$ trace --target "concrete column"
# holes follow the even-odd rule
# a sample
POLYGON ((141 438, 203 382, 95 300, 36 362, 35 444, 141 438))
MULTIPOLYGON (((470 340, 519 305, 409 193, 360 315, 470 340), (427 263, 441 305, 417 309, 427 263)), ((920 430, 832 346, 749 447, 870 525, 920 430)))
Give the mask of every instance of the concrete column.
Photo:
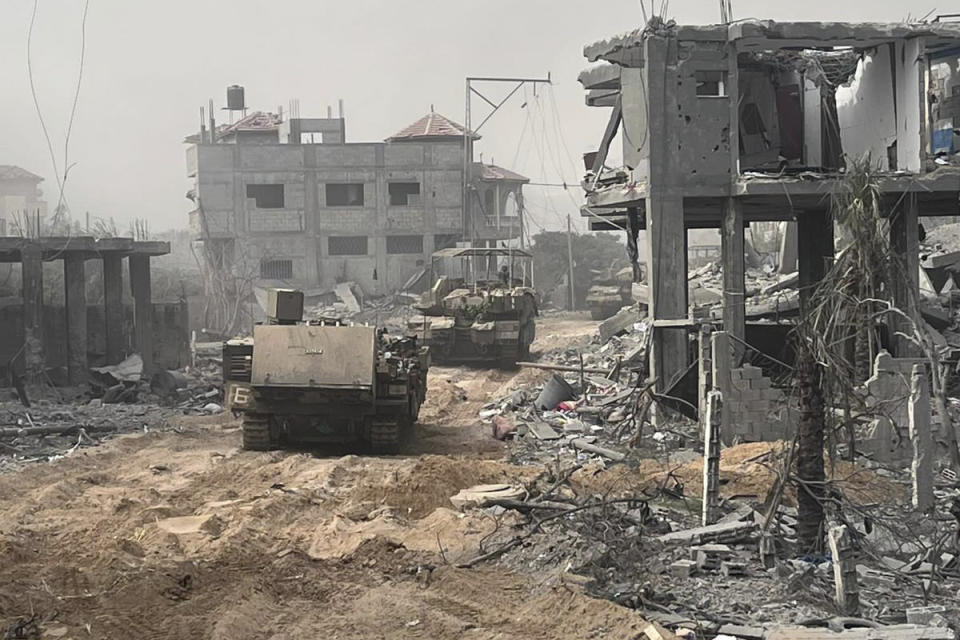
POLYGON ((719 471, 721 442, 720 437, 722 408, 721 393, 717 391, 712 391, 708 394, 707 405, 707 418, 705 422, 703 483, 701 525, 706 526, 714 523, 719 505, 719 471))
POLYGON ((698 398, 698 414, 700 426, 700 436, 704 439, 706 431, 707 409, 707 398, 709 393, 713 388, 712 325, 704 324, 700 326, 699 343, 698 398))
POLYGON ((927 513, 932 512, 935 504, 933 486, 933 465, 935 454, 930 425, 930 398, 925 367, 916 363, 912 368, 911 391, 908 405, 909 431, 913 455, 911 468, 912 478, 912 501, 914 508, 927 513))
POLYGON ((88 368, 87 357, 88 345, 85 264, 85 256, 75 253, 66 253, 63 260, 66 322, 67 332, 67 360, 69 385, 81 385, 86 381, 88 368))
POLYGON ((780 254, 779 269, 779 273, 784 274, 793 273, 797 271, 798 254, 797 235, 797 226, 795 222, 780 222, 779 225, 781 235, 779 248, 780 254))
POLYGON ((860 605, 857 578, 856 564, 846 526, 842 525, 831 528, 828 533, 828 541, 833 563, 835 586, 835 597, 836 603, 842 615, 854 616, 858 614, 860 605))
POLYGON ((666 392, 687 367, 687 336, 685 328, 657 327, 657 321, 686 319, 688 315, 687 265, 686 254, 686 233, 683 222, 683 202, 677 193, 647 199, 646 212, 646 233, 649 287, 648 312, 653 322, 650 361, 650 372, 657 380, 655 389, 659 392, 666 392))
MULTIPOLYGON (((713 372, 712 377, 714 388, 720 391, 722 399, 729 403, 731 388, 731 364, 732 352, 728 334, 724 330, 712 333, 713 372)), ((732 443, 733 429, 730 420, 730 411, 721 411, 721 440, 729 445, 732 443)))
POLYGON ((682 143, 676 105, 680 103, 678 83, 671 78, 679 57, 676 39, 652 36, 644 40, 645 52, 644 78, 648 96, 661 96, 648 104, 647 117, 649 156, 649 189, 646 201, 646 256, 648 263, 649 297, 648 306, 653 325, 650 358, 650 375, 656 379, 656 392, 666 392, 687 367, 687 332, 685 328, 662 326, 661 321, 684 320, 688 314, 686 234, 683 197, 685 168, 679 163, 677 150, 682 143))
MULTIPOLYGON (((915 321, 920 319, 917 305, 919 298, 919 209, 916 194, 905 194, 902 208, 895 213, 891 221, 891 248, 895 257, 899 261, 898 270, 902 274, 892 283, 893 303, 915 321)), ((896 357, 913 357, 919 355, 917 347, 905 337, 896 336, 894 340, 896 357)), ((892 329, 911 335, 914 329, 907 320, 892 315, 890 323, 892 329)))
POLYGON ((42 254, 39 246, 31 242, 25 242, 21 254, 24 343, 24 359, 27 378, 30 383, 38 383, 44 379, 45 369, 43 338, 43 295, 42 254))
POLYGON ((153 318, 150 273, 150 257, 146 255, 134 255, 129 256, 129 267, 132 291, 134 300, 135 336, 135 346, 143 361, 143 370, 144 376, 149 376, 154 372, 153 353, 153 339, 152 326, 153 318))
POLYGON ((744 354, 745 326, 745 270, 744 247, 744 223, 742 205, 736 198, 728 198, 724 208, 721 235, 721 247, 723 283, 723 321, 724 329, 732 338, 733 357, 732 366, 739 367, 742 362, 744 354))
POLYGON ((827 209, 799 212, 797 221, 798 235, 798 261, 799 293, 801 310, 807 308, 816 286, 823 278, 832 262, 834 254, 834 241, 832 216, 827 209))
POLYGON ((122 258, 118 253, 105 253, 103 257, 103 278, 105 322, 105 350, 106 362, 111 365, 119 363, 123 356, 125 342, 124 337, 124 316, 122 304, 123 283, 122 258))

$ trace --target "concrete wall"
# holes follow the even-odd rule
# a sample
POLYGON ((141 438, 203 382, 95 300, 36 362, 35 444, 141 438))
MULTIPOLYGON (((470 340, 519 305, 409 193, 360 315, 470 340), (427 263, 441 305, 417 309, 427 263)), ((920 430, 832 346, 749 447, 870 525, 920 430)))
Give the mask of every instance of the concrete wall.
POLYGON ((921 152, 923 144, 921 102, 921 64, 922 38, 895 42, 895 52, 891 46, 880 46, 862 60, 850 85, 837 88, 837 106, 841 129, 841 137, 844 153, 852 157, 857 157, 869 152, 876 166, 888 170, 887 149, 893 142, 897 144, 896 169, 914 172, 921 171, 921 152))
MULTIPOLYGON (((178 369, 189 364, 189 312, 187 303, 153 303, 154 361, 159 368, 178 369)), ((23 371, 22 347, 23 343, 23 305, 10 305, 0 308, 0 323, 5 329, 0 335, 0 387, 8 386, 10 381, 9 373, 12 361, 14 371, 21 375, 23 371)), ((62 383, 67 362, 67 338, 65 310, 62 306, 44 305, 43 338, 45 363, 54 382, 62 383)), ((102 305, 87 305, 88 346, 88 362, 91 367, 105 365, 105 313, 102 305)), ((134 313, 132 305, 124 305, 124 353, 129 354, 134 352, 134 313)))
POLYGON ((683 182, 689 185, 727 185, 730 180, 730 152, 729 139, 730 117, 730 98, 726 96, 697 96, 696 72, 728 72, 728 60, 726 43, 716 42, 681 42, 677 69, 679 102, 677 110, 677 121, 680 133, 679 144, 676 150, 679 160, 678 164, 684 172, 683 182))
POLYGON ((892 71, 889 46, 880 46, 860 61, 855 75, 849 86, 841 86, 836 90, 837 106, 843 152, 851 157, 857 158, 869 153, 874 165, 884 170, 888 169, 887 148, 898 139, 895 113, 892 71))

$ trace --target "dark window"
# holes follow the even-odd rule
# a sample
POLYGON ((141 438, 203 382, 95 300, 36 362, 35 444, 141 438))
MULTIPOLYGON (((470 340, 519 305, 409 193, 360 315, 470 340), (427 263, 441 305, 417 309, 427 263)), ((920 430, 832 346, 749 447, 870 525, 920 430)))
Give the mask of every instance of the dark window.
POLYGON ((293 278, 293 264, 292 260, 261 260, 260 265, 260 277, 264 279, 287 280, 293 278))
POLYGON ((333 236, 328 238, 328 253, 332 256, 355 255, 367 255, 368 251, 368 240, 367 236, 333 236))
POLYGON ((726 73, 721 71, 695 71, 696 93, 697 96, 726 96, 726 73))
POLYGON ((388 185, 389 197, 391 206, 408 206, 420 204, 420 184, 416 182, 390 182, 388 185))
POLYGON ((259 209, 273 209, 284 208, 284 188, 283 184, 246 184, 246 196, 256 201, 255 207, 259 209))
POLYGON ((326 191, 326 206, 364 206, 364 191, 362 183, 330 183, 325 185, 326 191))
POLYGON ((455 247, 457 242, 461 239, 460 234, 436 234, 434 237, 435 250, 438 250, 455 247))
POLYGON ((397 236, 388 236, 386 239, 387 254, 423 254, 423 236, 417 235, 399 235, 397 236))

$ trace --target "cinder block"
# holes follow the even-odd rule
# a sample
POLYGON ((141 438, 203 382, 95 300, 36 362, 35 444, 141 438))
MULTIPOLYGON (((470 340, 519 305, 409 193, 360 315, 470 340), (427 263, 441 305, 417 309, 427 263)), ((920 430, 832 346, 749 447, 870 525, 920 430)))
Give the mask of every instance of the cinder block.
POLYGON ((935 616, 939 615, 941 616, 947 612, 946 606, 926 606, 924 607, 911 607, 906 609, 907 623, 924 626, 929 625, 935 616))
POLYGON ((751 380, 750 384, 752 389, 761 390, 771 389, 771 380, 766 377, 761 377, 751 380))
POLYGON ((748 380, 755 380, 764 376, 761 369, 757 367, 750 365, 746 365, 741 368, 741 374, 743 379, 748 380))
POLYGON ((672 576, 676 578, 689 578, 697 571, 697 564, 694 560, 682 559, 672 563, 669 568, 672 576))

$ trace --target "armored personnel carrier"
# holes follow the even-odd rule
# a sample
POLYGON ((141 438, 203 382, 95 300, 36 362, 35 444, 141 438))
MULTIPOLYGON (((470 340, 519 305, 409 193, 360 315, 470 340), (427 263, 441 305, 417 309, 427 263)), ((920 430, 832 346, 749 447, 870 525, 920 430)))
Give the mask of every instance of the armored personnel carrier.
POLYGON ((223 346, 223 372, 227 407, 242 416, 243 449, 268 450, 290 445, 365 444, 376 452, 393 452, 404 438, 413 435, 419 410, 426 397, 429 350, 420 345, 416 336, 393 337, 371 326, 348 326, 338 321, 302 323, 303 295, 301 291, 276 289, 268 291, 267 323, 255 326, 253 338, 228 340, 223 346))
POLYGON ((433 253, 432 268, 434 284, 414 307, 423 314, 409 319, 408 334, 418 336, 430 349, 431 357, 438 363, 460 364, 467 363, 490 364, 506 367, 514 366, 519 358, 527 357, 536 332, 535 318, 538 314, 536 294, 532 286, 532 255, 524 250, 505 248, 450 248, 433 253))

